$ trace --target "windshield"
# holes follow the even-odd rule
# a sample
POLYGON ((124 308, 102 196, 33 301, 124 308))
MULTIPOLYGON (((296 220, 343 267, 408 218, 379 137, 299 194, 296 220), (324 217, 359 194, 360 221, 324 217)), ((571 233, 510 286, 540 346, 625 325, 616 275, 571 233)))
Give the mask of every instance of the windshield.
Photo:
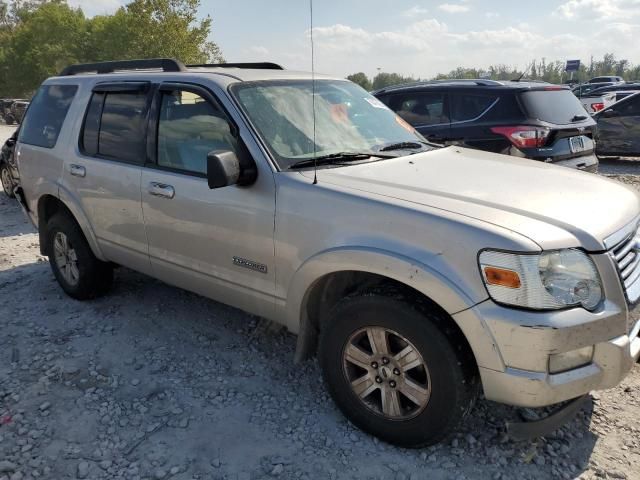
POLYGON ((384 147, 397 142, 425 142, 424 138, 408 124, 362 88, 348 81, 332 80, 317 80, 315 88, 315 145, 314 149, 313 91, 312 80, 291 80, 285 81, 246 82, 233 85, 232 91, 246 114, 270 149, 281 169, 285 169, 302 160, 325 155, 346 152, 374 154, 384 147))

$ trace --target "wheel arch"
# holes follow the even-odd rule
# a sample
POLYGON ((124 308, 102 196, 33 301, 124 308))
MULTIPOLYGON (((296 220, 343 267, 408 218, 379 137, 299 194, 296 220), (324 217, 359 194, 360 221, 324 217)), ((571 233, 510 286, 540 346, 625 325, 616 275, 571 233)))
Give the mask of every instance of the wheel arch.
POLYGON ((291 280, 287 305, 287 321, 290 330, 297 333, 296 361, 301 361, 314 355, 317 347, 318 334, 329 311, 336 302, 345 296, 368 292, 383 292, 389 295, 404 297, 420 308, 436 308, 446 318, 453 334, 462 340, 464 347, 473 355, 469 341, 451 315, 471 307, 483 299, 475 301, 441 275, 427 266, 397 254, 380 250, 359 248, 328 250, 304 263, 291 280))
POLYGON ((46 248, 48 237, 47 224, 51 217, 59 213, 62 213, 68 216, 78 224, 88 243, 95 256, 99 259, 105 261, 105 259, 100 249, 91 225, 79 206, 68 198, 64 199, 49 193, 41 196, 38 200, 37 209, 38 229, 41 254, 47 255, 46 248))

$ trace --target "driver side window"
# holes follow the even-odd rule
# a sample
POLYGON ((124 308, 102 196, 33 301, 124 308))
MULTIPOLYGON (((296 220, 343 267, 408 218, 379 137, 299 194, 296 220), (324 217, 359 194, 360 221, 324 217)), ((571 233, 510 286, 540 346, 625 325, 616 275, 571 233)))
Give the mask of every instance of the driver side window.
POLYGON ((188 173, 206 175, 207 165, 207 154, 212 151, 221 150, 229 150, 237 152, 237 139, 232 135, 231 127, 223 112, 200 95, 187 90, 176 90, 168 92, 163 92, 161 99, 157 141, 158 149, 157 162, 159 166, 188 173))

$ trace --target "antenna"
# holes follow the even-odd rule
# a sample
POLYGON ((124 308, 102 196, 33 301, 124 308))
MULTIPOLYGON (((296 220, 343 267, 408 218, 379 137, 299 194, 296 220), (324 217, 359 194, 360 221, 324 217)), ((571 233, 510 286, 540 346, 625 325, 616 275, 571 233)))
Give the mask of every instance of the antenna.
POLYGON ((511 81, 520 82, 529 71, 533 65, 533 61, 531 64, 529 64, 519 77, 518 79, 513 80, 511 81))
POLYGON ((312 91, 312 104, 313 126, 313 149, 314 171, 313 185, 317 184, 317 174, 316 141, 316 119, 315 96, 316 91, 315 74, 314 44, 313 39, 313 0, 309 0, 310 12, 310 32, 311 54, 312 91))

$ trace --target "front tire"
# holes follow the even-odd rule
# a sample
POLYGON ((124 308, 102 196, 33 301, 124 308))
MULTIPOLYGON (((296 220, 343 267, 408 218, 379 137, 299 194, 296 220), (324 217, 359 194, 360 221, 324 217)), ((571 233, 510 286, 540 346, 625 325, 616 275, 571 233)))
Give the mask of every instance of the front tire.
POLYGON ((111 286, 113 279, 113 269, 111 265, 96 258, 78 224, 66 214, 57 214, 52 217, 47 224, 47 241, 46 250, 51 268, 59 284, 69 296, 78 300, 84 300, 96 297, 106 293, 111 286))
POLYGON ((11 173, 7 164, 3 162, 0 166, 0 177, 3 189, 6 196, 10 198, 15 198, 14 186, 11 173))
POLYGON ((478 380, 464 349, 457 348, 455 336, 445 334, 439 327, 445 320, 440 313, 420 312, 407 303, 393 298, 377 295, 344 298, 334 308, 321 334, 319 357, 324 379, 335 402, 345 415, 358 427, 388 442, 405 447, 418 447, 437 443, 453 433, 472 407, 478 393, 478 380))

